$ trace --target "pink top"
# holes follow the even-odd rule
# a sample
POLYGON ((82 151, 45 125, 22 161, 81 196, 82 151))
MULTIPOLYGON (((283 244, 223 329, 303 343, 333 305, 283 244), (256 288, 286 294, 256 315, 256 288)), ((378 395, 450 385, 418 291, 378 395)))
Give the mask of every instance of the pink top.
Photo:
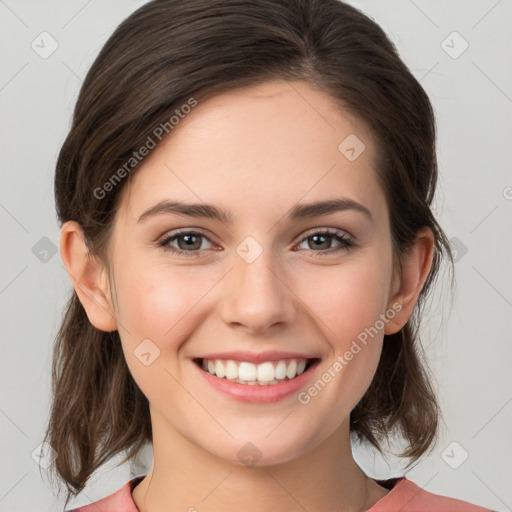
MULTIPOLYGON (((475 512, 494 512, 491 510, 456 499, 442 496, 425 491, 405 477, 386 480, 375 480, 379 485, 390 490, 387 495, 374 504, 367 512, 475 512)), ((131 493, 136 485, 143 479, 145 475, 134 478, 113 494, 94 503, 68 511, 66 512, 140 512, 136 506, 131 493)))

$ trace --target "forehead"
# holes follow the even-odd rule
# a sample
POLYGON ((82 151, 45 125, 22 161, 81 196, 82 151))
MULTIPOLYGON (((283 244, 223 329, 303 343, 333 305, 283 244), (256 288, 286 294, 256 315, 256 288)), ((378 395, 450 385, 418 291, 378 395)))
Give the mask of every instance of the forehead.
POLYGON ((241 215, 254 213, 254 208, 261 208, 264 201, 269 215, 291 207, 300 200, 307 202, 334 196, 348 196, 372 208, 378 216, 385 205, 376 180, 375 163, 375 149, 371 135, 363 123, 347 113, 326 93, 303 82, 291 82, 277 80, 253 86, 227 91, 199 103, 175 125, 161 145, 152 151, 132 177, 124 205, 129 215, 133 217, 152 204, 165 199, 213 203, 230 210, 239 209, 241 215))

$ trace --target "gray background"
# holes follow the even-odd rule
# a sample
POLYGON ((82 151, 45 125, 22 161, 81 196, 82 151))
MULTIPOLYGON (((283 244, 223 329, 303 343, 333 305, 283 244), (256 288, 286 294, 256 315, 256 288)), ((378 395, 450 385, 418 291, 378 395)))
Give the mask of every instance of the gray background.
MULTIPOLYGON (((511 429, 512 409, 511 346, 512 290, 512 176, 509 151, 512 145, 512 4, 511 0, 452 1, 438 0, 363 0, 352 3, 374 18, 395 42, 401 55, 431 97, 437 116, 440 180, 435 210, 457 254, 456 275, 457 283, 452 306, 447 273, 439 281, 424 326, 423 342, 436 381, 446 423, 438 448, 407 473, 407 477, 428 491, 458 498, 501 511, 512 510, 511 429)), ((0 301, 2 342, 0 419, 1 445, 0 512, 59 510, 63 507, 54 497, 44 470, 32 457, 42 439, 49 408, 51 350, 71 284, 56 251, 59 235, 54 208, 52 180, 56 157, 67 132, 79 86, 95 56, 118 23, 144 2, 121 0, 0 0, 0 35, 3 52, 0 70, 1 146, 0 228, 1 232, 0 301), (44 55, 58 43, 52 55, 44 55)), ((86 490, 72 505, 87 504, 115 491, 133 476, 126 465, 116 469, 114 460, 94 476, 86 490)), ((395 458, 382 459, 355 447, 355 457, 371 477, 386 478, 403 474, 395 458)))

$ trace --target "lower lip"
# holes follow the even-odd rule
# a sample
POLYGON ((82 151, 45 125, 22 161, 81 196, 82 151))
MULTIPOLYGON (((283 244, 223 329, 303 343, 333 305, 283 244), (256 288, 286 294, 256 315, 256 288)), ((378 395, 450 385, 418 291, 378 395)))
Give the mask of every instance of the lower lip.
POLYGON ((256 385, 242 384, 219 378, 201 369, 194 361, 193 364, 204 380, 215 389, 231 398, 244 402, 253 403, 269 403, 279 401, 299 391, 308 381, 312 376, 314 369, 318 366, 319 360, 315 360, 307 370, 297 377, 291 380, 285 381, 281 383, 272 385, 256 385))

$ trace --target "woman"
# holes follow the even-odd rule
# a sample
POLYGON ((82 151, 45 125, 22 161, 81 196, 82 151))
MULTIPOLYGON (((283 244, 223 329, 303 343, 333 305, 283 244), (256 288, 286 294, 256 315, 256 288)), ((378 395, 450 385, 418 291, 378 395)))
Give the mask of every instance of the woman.
POLYGON ((82 85, 71 128, 57 161, 55 188, 61 231, 61 254, 74 288, 55 351, 53 404, 46 439, 58 454, 53 468, 72 495, 82 490, 93 471, 122 450, 130 461, 147 441, 152 444, 154 468, 105 499, 77 510, 124 510, 150 512, 165 510, 372 510, 487 510, 475 505, 428 493, 404 477, 382 481, 367 477, 352 458, 351 436, 381 451, 384 440, 401 436, 409 444, 401 454, 412 464, 436 443, 440 412, 420 351, 418 333, 421 307, 445 254, 452 260, 448 242, 431 211, 437 177, 434 115, 428 98, 379 26, 354 8, 335 0, 187 1, 156 0, 145 5, 123 22, 103 47, 82 85))

